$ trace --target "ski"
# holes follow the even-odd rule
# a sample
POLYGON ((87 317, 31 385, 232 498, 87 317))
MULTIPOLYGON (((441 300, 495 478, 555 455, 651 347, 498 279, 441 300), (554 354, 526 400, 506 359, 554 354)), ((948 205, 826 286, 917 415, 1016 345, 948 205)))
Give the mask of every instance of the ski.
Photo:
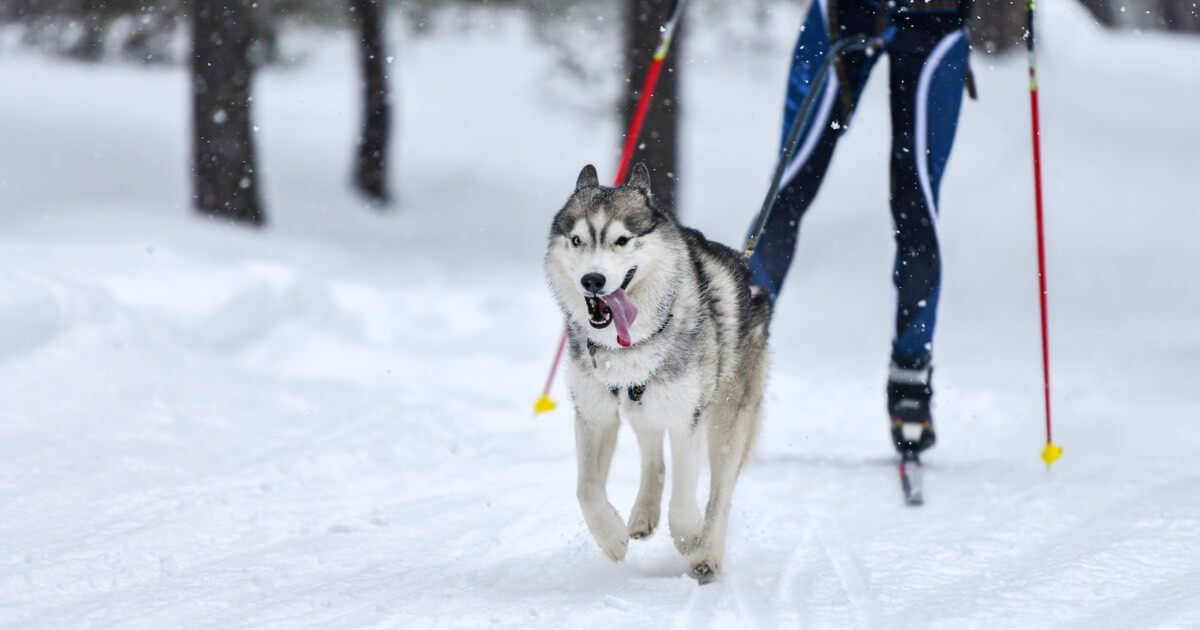
POLYGON ((916 453, 910 451, 903 454, 899 466, 899 474, 906 504, 913 506, 923 505, 922 466, 916 453))

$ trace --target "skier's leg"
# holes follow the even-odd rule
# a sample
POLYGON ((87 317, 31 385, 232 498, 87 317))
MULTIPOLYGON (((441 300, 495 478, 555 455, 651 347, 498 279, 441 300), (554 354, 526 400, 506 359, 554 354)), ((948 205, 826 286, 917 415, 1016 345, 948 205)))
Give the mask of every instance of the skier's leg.
POLYGON ((888 386, 888 407, 897 449, 918 451, 932 446, 934 439, 930 409, 932 341, 940 290, 941 263, 937 227, 939 187, 953 141, 962 99, 969 45, 963 28, 935 31, 900 29, 889 43, 892 123, 891 202, 897 247, 893 276, 897 292, 896 329, 892 350, 892 364, 888 386))
MULTIPOLYGON (((775 208, 768 221, 749 264, 753 273, 752 283, 765 287, 773 300, 778 294, 791 263, 797 239, 800 220, 815 196, 831 159, 837 141, 845 126, 838 73, 831 70, 802 128, 799 146, 785 170, 775 208)), ((802 103, 812 86, 831 46, 829 31, 828 0, 813 0, 795 47, 788 82, 781 142, 785 142, 802 103)), ((858 0, 848 0, 839 4, 837 19, 842 32, 866 32, 874 20, 869 6, 858 0)), ((853 84, 850 94, 856 99, 875 59, 856 51, 842 56, 844 73, 853 84)))

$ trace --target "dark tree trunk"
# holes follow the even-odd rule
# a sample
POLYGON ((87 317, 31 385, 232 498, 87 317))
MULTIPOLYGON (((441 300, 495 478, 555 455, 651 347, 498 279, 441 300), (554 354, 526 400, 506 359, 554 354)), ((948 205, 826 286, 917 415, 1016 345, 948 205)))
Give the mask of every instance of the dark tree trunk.
POLYGON ((1017 0, 975 0, 973 7, 969 27, 971 41, 974 46, 990 54, 1007 52, 1019 46, 1024 46, 1026 27, 1026 4, 1017 0))
POLYGON ((264 223, 265 218, 260 206, 251 123, 250 101, 253 72, 248 53, 254 38, 253 0, 195 0, 193 4, 192 68, 194 107, 194 203, 198 211, 204 214, 257 225, 264 223))
POLYGON ((387 157, 390 126, 390 112, 383 35, 381 0, 350 0, 352 16, 359 27, 364 112, 361 134, 358 139, 357 154, 354 169, 354 185, 373 202, 381 204, 388 200, 387 173, 387 157))
POLYGON ((176 22, 180 10, 178 4, 164 3, 151 7, 141 13, 133 30, 121 45, 122 54, 128 59, 135 60, 142 63, 163 63, 171 61, 176 22))
POLYGON ((255 32, 254 39, 251 45, 249 56, 252 65, 257 68, 277 63, 280 59, 277 19, 279 16, 278 5, 282 4, 277 0, 258 0, 253 3, 255 32))
POLYGON ((1097 22, 1106 27, 1113 27, 1116 23, 1113 5, 1110 0, 1080 0, 1081 4, 1090 12, 1097 22))
POLYGON ((1162 0, 1163 17, 1166 29, 1172 31, 1196 33, 1200 33, 1200 0, 1162 0))
MULTIPOLYGON (((678 133, 680 116, 679 67, 676 61, 681 58, 682 28, 676 28, 671 49, 666 59, 634 153, 634 162, 644 161, 651 172, 651 188, 656 199, 670 212, 675 212, 679 171, 678 133)), ((668 20, 674 0, 626 0, 625 50, 626 90, 621 109, 623 122, 622 133, 627 131, 641 94, 641 89, 660 39, 660 27, 668 20)))
POLYGON ((104 12, 107 8, 105 0, 81 0, 77 6, 77 16, 84 31, 78 39, 63 50, 66 56, 85 61, 98 61, 103 53, 103 36, 105 31, 106 23, 104 12))

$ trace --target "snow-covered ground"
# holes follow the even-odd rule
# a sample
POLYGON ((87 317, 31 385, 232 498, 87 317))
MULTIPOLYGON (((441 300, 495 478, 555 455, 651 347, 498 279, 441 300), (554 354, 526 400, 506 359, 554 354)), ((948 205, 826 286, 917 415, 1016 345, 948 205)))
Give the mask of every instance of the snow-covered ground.
MULTIPOLYGON (((1040 48, 1056 438, 1067 452, 1050 473, 1044 469, 1033 217, 1024 59, 974 58, 982 100, 967 103, 942 197, 946 273, 937 349, 939 447, 929 455, 926 507, 903 507, 887 438, 882 392, 891 322, 885 68, 880 68, 807 223, 796 266, 777 312, 766 428, 737 490, 724 579, 700 589, 663 534, 632 544, 626 564, 612 565, 595 549, 575 503, 571 413, 560 381, 560 411, 536 419, 530 412, 561 325, 539 271, 546 226, 586 161, 610 178, 617 128, 606 112, 615 80, 596 86, 570 79, 516 16, 490 12, 455 13, 440 35, 399 43, 395 66, 403 93, 397 209, 382 215, 360 205, 345 187, 357 109, 351 42, 310 35, 292 38, 309 61, 260 75, 256 113, 270 229, 254 232, 194 218, 187 206, 187 82, 182 69, 77 66, 18 53, 0 58, 0 561, 0 626, 13 628, 450 627, 626 628, 831 627, 1200 627, 1200 292, 1198 288, 1200 40, 1099 32, 1072 3, 1049 3, 1043 16, 1040 48)), ((760 40, 716 34, 697 19, 687 51, 684 217, 716 238, 736 245, 759 202, 771 167, 787 58, 799 12, 782 8, 760 40)), ((623 432, 609 492, 625 512, 638 479, 635 448, 623 432)), ((612 64, 615 43, 597 41, 585 63, 602 71, 612 64)))

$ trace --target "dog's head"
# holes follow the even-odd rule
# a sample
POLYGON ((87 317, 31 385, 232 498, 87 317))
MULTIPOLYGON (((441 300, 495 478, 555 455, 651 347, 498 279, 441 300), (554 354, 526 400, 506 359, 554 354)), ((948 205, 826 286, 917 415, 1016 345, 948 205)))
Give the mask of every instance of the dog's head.
MULTIPOLYGON (((635 338, 642 338, 657 329, 650 316, 638 321, 638 308, 656 310, 668 292, 677 272, 679 232, 674 218, 657 207, 651 195, 649 174, 644 164, 637 163, 626 185, 611 188, 600 186, 595 168, 590 165, 584 167, 578 177, 574 192, 552 222, 545 264, 550 286, 564 312, 580 324, 599 330, 614 324, 617 346, 630 346, 635 338)), ((591 334, 596 341, 610 345, 608 335, 591 334)))

